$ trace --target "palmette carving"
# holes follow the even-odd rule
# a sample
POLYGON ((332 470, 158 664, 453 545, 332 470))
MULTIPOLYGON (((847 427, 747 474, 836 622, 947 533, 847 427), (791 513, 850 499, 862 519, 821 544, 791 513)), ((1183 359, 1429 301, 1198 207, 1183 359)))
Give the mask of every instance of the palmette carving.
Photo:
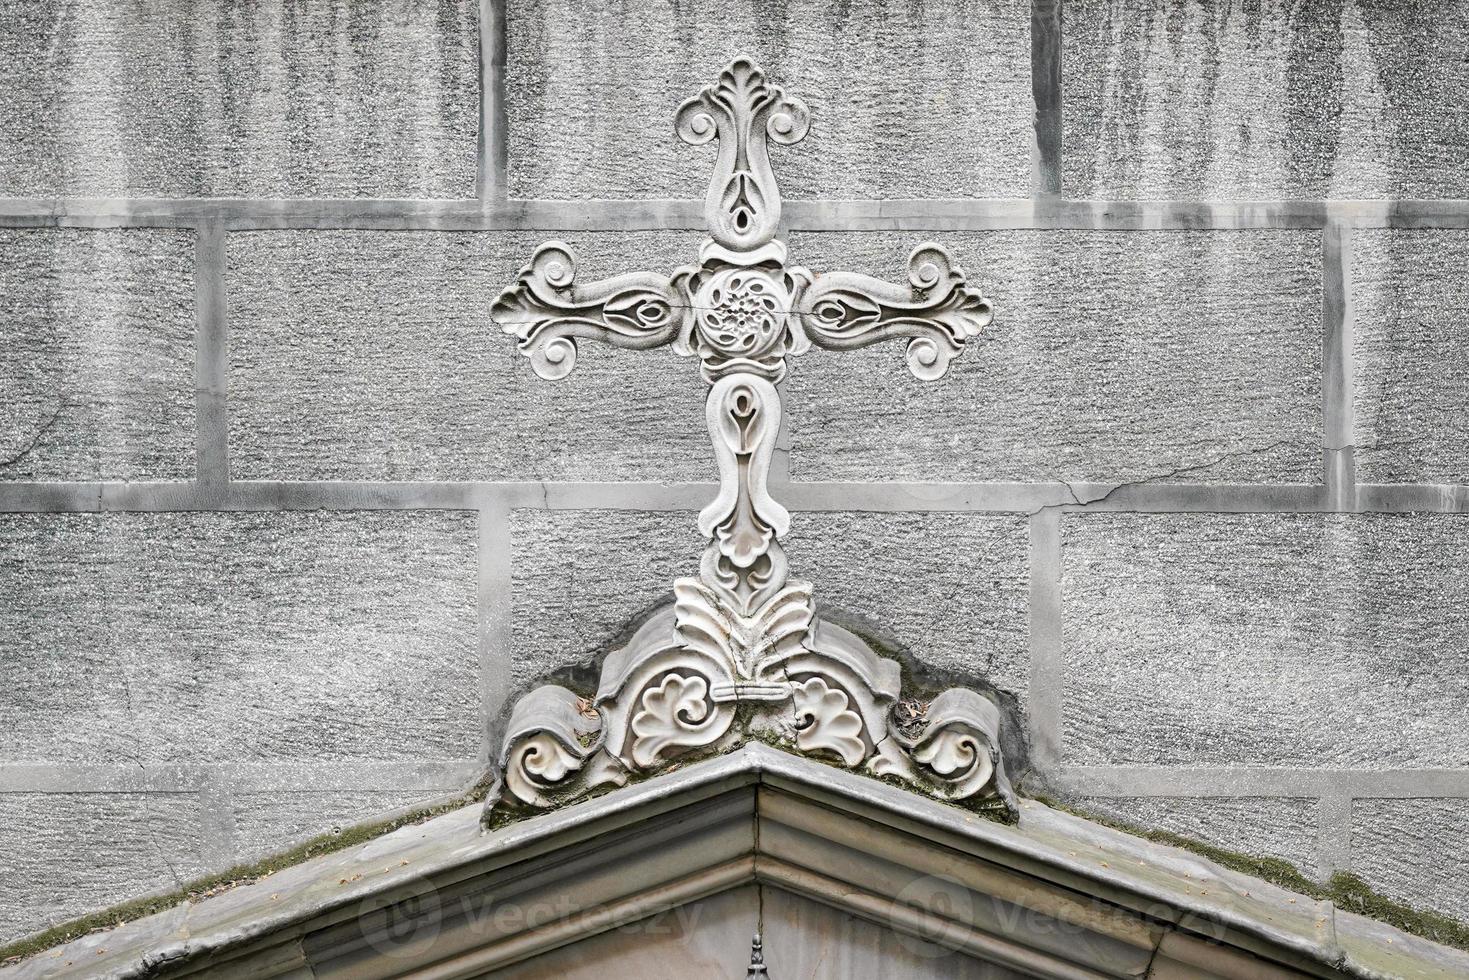
POLYGON ((658 685, 644 689, 640 699, 640 709, 633 716, 630 727, 633 734, 631 757, 636 766, 645 768, 652 765, 665 751, 699 747, 708 744, 716 735, 714 731, 720 719, 709 696, 708 680, 696 674, 669 673, 658 685))
POLYGON ((696 575, 675 579, 674 600, 641 625, 627 644, 605 654, 596 695, 584 698, 554 684, 535 689, 516 703, 499 760, 504 779, 486 810, 543 809, 749 738, 765 738, 874 775, 903 779, 938 796, 1015 813, 999 752, 999 713, 994 703, 967 688, 950 689, 927 702, 901 701, 900 671, 853 634, 815 616, 811 585, 791 578, 783 544, 791 516, 769 493, 769 475, 783 414, 778 387, 790 358, 817 346, 843 351, 891 339, 906 339, 909 368, 921 379, 936 379, 990 320, 990 307, 942 247, 927 243, 912 252, 906 286, 844 271, 817 276, 788 262, 786 245, 775 239, 782 205, 767 151, 770 142, 793 144, 805 136, 810 122, 806 106, 770 84, 750 59, 740 58, 676 114, 676 131, 691 144, 718 140, 718 154, 704 210, 709 236, 693 263, 665 276, 645 271, 582 284, 569 246, 547 241, 490 310, 544 379, 564 378, 574 367, 578 340, 593 339, 631 350, 669 345, 677 356, 696 357, 709 388, 704 412, 720 476, 718 494, 699 514, 698 525, 707 542, 696 575))
POLYGON ((847 766, 856 766, 866 757, 867 747, 862 737, 864 726, 861 716, 849 709, 850 699, 841 689, 831 686, 823 677, 813 677, 792 687, 795 715, 796 745, 804 752, 829 751, 840 757, 847 766))
POLYGON ((732 683, 761 681, 766 668, 802 649, 813 618, 810 584, 800 582, 788 584, 751 615, 745 616, 731 609, 720 594, 695 578, 681 578, 674 582, 676 635, 686 648, 703 653, 728 665, 732 683))

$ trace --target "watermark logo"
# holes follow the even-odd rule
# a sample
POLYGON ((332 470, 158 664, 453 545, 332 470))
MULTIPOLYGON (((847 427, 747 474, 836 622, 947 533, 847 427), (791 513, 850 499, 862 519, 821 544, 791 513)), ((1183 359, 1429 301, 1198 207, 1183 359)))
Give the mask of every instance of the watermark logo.
POLYGON ((382 894, 366 897, 358 904, 357 921, 367 943, 380 956, 403 960, 413 960, 427 956, 439 937, 444 920, 444 910, 438 890, 428 879, 413 880, 382 894))
POLYGON ((420 879, 380 895, 362 899, 357 909, 357 920, 368 945, 381 956, 406 961, 431 958, 434 946, 446 929, 453 928, 458 942, 487 942, 555 927, 557 933, 590 936, 612 932, 623 937, 640 937, 648 943, 695 934, 704 909, 701 903, 653 906, 630 906, 624 903, 587 904, 571 893, 501 896, 479 892, 447 900, 427 879, 420 879))
POLYGON ((958 879, 945 875, 928 875, 914 879, 895 896, 890 921, 903 947, 918 956, 935 959, 949 956, 964 948, 963 937, 976 922, 977 907, 974 893, 958 879))

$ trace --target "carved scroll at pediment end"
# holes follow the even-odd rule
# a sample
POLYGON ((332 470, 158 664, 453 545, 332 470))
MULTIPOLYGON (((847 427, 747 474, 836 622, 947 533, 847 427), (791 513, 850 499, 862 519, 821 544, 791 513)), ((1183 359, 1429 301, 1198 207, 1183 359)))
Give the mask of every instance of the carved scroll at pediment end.
POLYGON ((921 785, 938 797, 984 809, 997 809, 1012 819, 1019 813, 1014 794, 1005 771, 1000 739, 1001 714, 994 701, 968 688, 949 688, 928 702, 902 700, 894 708, 890 738, 881 746, 868 767, 877 775, 897 777, 921 785))
POLYGON ((618 778, 616 773, 587 771, 589 761, 597 758, 604 736, 602 719, 590 700, 558 685, 543 685, 518 700, 508 724, 499 761, 501 781, 486 810, 501 804, 543 809, 552 805, 556 800, 579 794, 589 787, 589 774, 601 781, 618 778))

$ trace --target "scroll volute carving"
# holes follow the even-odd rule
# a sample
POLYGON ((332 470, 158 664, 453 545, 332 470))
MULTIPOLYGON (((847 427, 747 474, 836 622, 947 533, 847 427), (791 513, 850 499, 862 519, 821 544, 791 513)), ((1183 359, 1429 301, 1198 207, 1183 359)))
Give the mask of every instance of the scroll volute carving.
POLYGON ((836 350, 850 350, 897 338, 908 338, 907 359, 910 371, 921 380, 932 381, 944 376, 951 361, 961 353, 967 340, 978 337, 992 319, 991 303, 969 284, 963 271, 942 246, 927 242, 914 250, 909 259, 909 285, 898 285, 855 272, 831 272, 817 277, 800 299, 800 318, 805 335, 813 345, 836 350))
POLYGON ((691 754, 718 752, 755 738, 859 771, 902 780, 933 796, 1012 818, 1017 811, 1000 752, 1001 712, 992 700, 968 688, 951 688, 926 701, 903 697, 900 665, 878 655, 855 634, 809 615, 809 593, 791 585, 773 602, 785 609, 757 632, 776 641, 744 645, 717 624, 713 605, 699 629, 687 619, 689 588, 702 588, 696 580, 683 579, 679 607, 666 606, 640 627, 628 644, 606 655, 596 696, 580 698, 565 688, 549 685, 532 691, 515 707, 500 758, 505 770, 499 794, 490 800, 485 814, 541 810, 587 797, 599 787, 669 768, 691 754))
POLYGON ((768 155, 768 141, 789 145, 803 140, 809 129, 809 110, 801 100, 786 95, 781 88, 768 84, 763 73, 750 59, 740 57, 721 73, 717 82, 681 105, 675 116, 675 130, 684 141, 696 145, 719 140, 718 156, 704 207, 711 237, 721 246, 748 252, 774 239, 781 211, 780 195, 768 155))
POLYGON ((683 330, 691 305, 680 276, 669 277, 650 272, 631 273, 588 283, 577 282, 575 256, 567 244, 551 240, 541 245, 521 272, 517 283, 502 292, 491 307, 491 318, 518 339, 520 350, 530 358, 534 371, 545 380, 557 380, 567 376, 575 366, 578 339, 592 339, 629 349, 648 349, 673 342, 683 330))

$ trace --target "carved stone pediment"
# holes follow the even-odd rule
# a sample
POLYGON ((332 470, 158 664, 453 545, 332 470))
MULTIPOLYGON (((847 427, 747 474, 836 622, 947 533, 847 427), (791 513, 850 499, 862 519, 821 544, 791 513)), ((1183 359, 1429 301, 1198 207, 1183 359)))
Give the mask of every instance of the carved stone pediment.
POLYGON ((675 601, 648 620, 624 647, 606 653, 596 693, 548 685, 531 692, 514 707, 501 751, 502 789, 489 810, 549 807, 663 768, 686 756, 719 752, 755 738, 878 776, 897 779, 940 797, 1013 816, 1015 806, 1000 753, 1001 714, 993 701, 973 690, 954 688, 925 700, 903 696, 899 668, 849 631, 815 617, 810 584, 790 577, 783 542, 791 516, 770 494, 767 479, 783 412, 779 391, 790 357, 818 348, 849 350, 893 339, 906 340, 907 367, 921 380, 936 380, 990 320, 991 307, 941 245, 922 243, 910 255, 908 283, 897 285, 848 271, 820 274, 789 264, 785 243, 776 240, 781 199, 768 154, 768 143, 795 144, 809 131, 810 115, 804 104, 769 83, 754 62, 741 57, 677 112, 675 131, 690 144, 718 141, 718 154, 704 209, 709 233, 694 262, 666 276, 644 271, 587 283, 578 281, 572 251, 561 242, 545 242, 490 311, 544 379, 564 378, 574 367, 578 340, 595 339, 633 350, 669 345, 676 354, 698 358, 708 391, 705 415, 719 470, 719 493, 697 518, 707 543, 696 574, 673 582, 675 601))
POLYGON ((643 624, 626 645, 606 655, 596 696, 587 698, 559 685, 539 686, 515 704, 499 760, 504 784, 489 810, 547 808, 667 767, 676 760, 728 750, 755 739, 881 777, 892 777, 942 798, 1008 817, 1016 808, 1000 752, 1001 711, 986 696, 965 688, 949 688, 926 702, 903 698, 899 663, 876 655, 865 642, 841 626, 810 616, 803 596, 782 641, 777 639, 754 651, 714 632, 691 644, 681 630, 679 603, 666 606, 643 624))

